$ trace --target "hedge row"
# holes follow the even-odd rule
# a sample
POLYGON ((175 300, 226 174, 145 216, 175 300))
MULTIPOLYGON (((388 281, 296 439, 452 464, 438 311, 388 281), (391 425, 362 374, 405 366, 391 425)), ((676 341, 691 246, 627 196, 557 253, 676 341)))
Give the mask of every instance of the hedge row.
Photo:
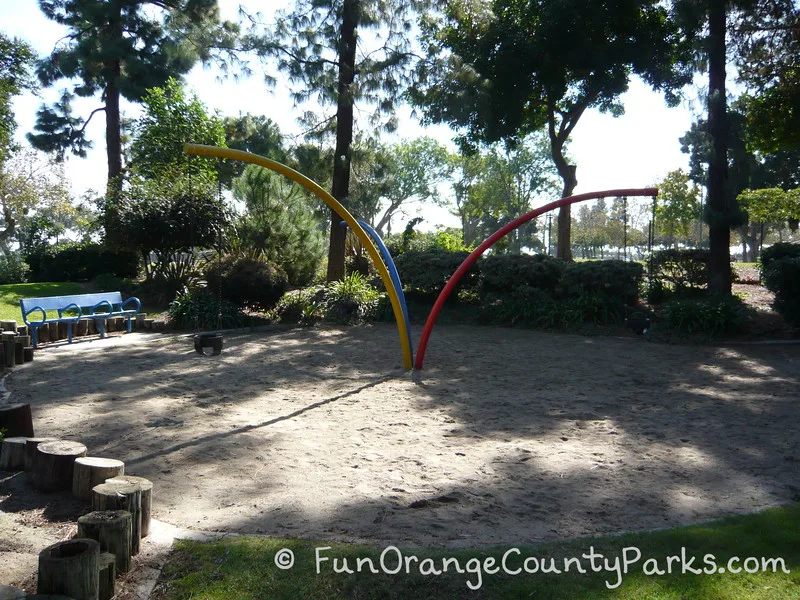
POLYGON ((50 246, 38 253, 25 255, 24 259, 30 268, 28 276, 29 281, 90 281, 101 274, 111 274, 121 278, 134 278, 138 276, 140 259, 138 253, 126 250, 111 250, 97 243, 75 244, 70 243, 50 246))
MULTIPOLYGON (((640 264, 615 260, 569 263, 544 255, 497 255, 481 259, 467 271, 450 299, 454 299, 460 290, 478 298, 484 320, 500 324, 521 324, 537 327, 563 327, 590 321, 600 324, 619 322, 624 317, 626 305, 633 305, 638 298, 643 269, 640 264)), ((408 251, 395 260, 407 297, 431 301, 437 297, 452 274, 468 254, 464 252, 449 252, 440 250, 408 251)))

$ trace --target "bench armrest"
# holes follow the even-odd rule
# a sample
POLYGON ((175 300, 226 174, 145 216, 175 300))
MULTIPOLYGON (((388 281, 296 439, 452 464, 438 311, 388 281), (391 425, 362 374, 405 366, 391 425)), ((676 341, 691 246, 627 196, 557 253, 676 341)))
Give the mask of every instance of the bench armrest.
POLYGON ((69 319, 73 319, 77 322, 81 318, 82 314, 81 308, 76 303, 72 303, 58 310, 59 319, 65 318, 69 319), (77 316, 63 317, 63 313, 70 309, 76 309, 78 313, 77 316))
POLYGON ((132 301, 135 305, 135 310, 137 314, 140 311, 141 307, 141 303, 139 299, 135 297, 131 297, 121 303, 120 308, 121 310, 125 310, 125 305, 132 301))
POLYGON ((23 313, 23 321, 28 325, 35 324, 33 323, 42 324, 47 321, 46 311, 40 306, 36 306, 28 311, 23 313), (37 321, 32 322, 28 320, 28 316, 35 311, 40 311, 42 314, 42 318, 41 322, 37 321))
MULTIPOLYGON (((97 308, 103 306, 107 306, 109 315, 114 312, 112 304, 106 300, 102 300, 96 304, 91 308, 91 314, 95 316, 97 308)), ((100 314, 106 314, 105 312, 100 314)))

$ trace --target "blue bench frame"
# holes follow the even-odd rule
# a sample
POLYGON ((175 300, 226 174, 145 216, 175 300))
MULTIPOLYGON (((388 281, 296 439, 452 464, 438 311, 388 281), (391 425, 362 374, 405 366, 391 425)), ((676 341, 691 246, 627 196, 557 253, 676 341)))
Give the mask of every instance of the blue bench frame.
POLYGON ((121 293, 117 291, 75 295, 32 298, 20 298, 20 306, 24 323, 30 328, 34 348, 38 348, 38 327, 54 322, 67 323, 68 342, 72 344, 73 326, 81 320, 95 320, 101 338, 106 337, 105 326, 106 319, 119 316, 127 317, 127 331, 132 332, 131 318, 140 312, 141 304, 138 298, 131 297, 123 301, 121 293), (46 311, 57 311, 59 317, 47 319, 46 311), (29 317, 34 313, 40 313, 42 320, 30 320, 29 317), (136 308, 125 308, 129 303, 133 303, 136 308), (76 314, 64 315, 67 311, 71 311, 76 314))

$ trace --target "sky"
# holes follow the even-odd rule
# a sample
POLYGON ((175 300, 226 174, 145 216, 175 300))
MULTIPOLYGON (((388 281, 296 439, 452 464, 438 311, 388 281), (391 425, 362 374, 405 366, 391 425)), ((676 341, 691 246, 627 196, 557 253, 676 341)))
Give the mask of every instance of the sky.
MULTIPOLYGON (((662 96, 653 92, 641 81, 633 79, 628 92, 621 97, 626 113, 617 119, 593 110, 587 111, 573 132, 569 152, 577 166, 578 193, 618 188, 646 187, 663 178, 668 172, 688 165, 688 155, 681 153, 678 138, 688 130, 699 111, 696 101, 687 100, 677 108, 667 108, 662 96)), ((248 113, 267 116, 277 123, 284 134, 296 134, 301 131, 296 121, 301 112, 290 100, 286 83, 277 72, 278 83, 273 89, 266 86, 258 70, 252 77, 240 81, 220 80, 217 69, 197 66, 185 78, 186 86, 197 95, 209 109, 218 111, 221 117, 248 113)), ((49 54, 66 30, 43 17, 34 0, 4 1, 0 2, 0 29, 7 35, 23 38, 41 55, 49 54)), ((87 134, 95 143, 85 159, 69 157, 66 171, 73 194, 77 198, 87 189, 102 190, 105 185, 104 117, 99 113, 87 128, 87 134)), ((24 134, 33 130, 36 112, 43 99, 51 102, 64 86, 59 84, 55 89, 43 90, 38 97, 28 94, 16 98, 14 105, 18 125, 17 138, 24 143, 24 134)), ((444 126, 423 128, 408 107, 401 107, 399 134, 407 139, 427 134, 450 146, 453 132, 444 126)), ((426 207, 423 216, 427 219, 422 229, 432 229, 438 225, 455 226, 459 222, 445 210, 426 207)), ((240 2, 233 0, 220 0, 222 18, 236 20, 240 2)), ((74 106, 76 114, 87 115, 100 104, 98 99, 78 99, 74 106)), ((138 114, 139 107, 123 102, 123 114, 129 118, 138 114)), ((258 10, 265 11, 264 3, 251 2, 258 10)), ((687 98, 697 97, 693 90, 687 90, 687 98)), ((400 228, 405 219, 416 215, 412 212, 401 219, 400 228)))

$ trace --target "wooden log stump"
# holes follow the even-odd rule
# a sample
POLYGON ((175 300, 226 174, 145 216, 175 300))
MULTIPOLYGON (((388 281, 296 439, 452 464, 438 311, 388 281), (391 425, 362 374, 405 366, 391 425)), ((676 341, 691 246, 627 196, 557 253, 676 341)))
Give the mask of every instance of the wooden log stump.
POLYGON ((13 587, 4 585, 0 585, 0 600, 24 600, 27 594, 23 591, 13 587))
POLYGON ((35 350, 33 346, 28 346, 23 349, 23 358, 24 362, 29 362, 33 361, 34 357, 34 350, 35 350))
POLYGON ((84 320, 81 320, 73 325, 73 337, 80 337, 85 336, 87 331, 88 321, 84 320))
POLYGON ((147 313, 138 313, 135 318, 135 325, 134 325, 137 330, 145 330, 145 321, 147 317, 147 313))
POLYGON ((0 406, 0 427, 6 430, 6 436, 11 437, 34 437, 34 432, 30 404, 9 404, 4 406, 0 406))
POLYGON ((99 555, 98 562, 99 579, 98 600, 110 600, 115 594, 116 589, 115 584, 116 575, 115 560, 114 554, 104 552, 99 555))
POLYGON ((72 486, 72 494, 77 497, 90 502, 93 488, 111 478, 124 475, 124 462, 114 459, 94 457, 82 457, 76 459, 74 464, 72 486))
POLYGON ((38 343, 45 343, 50 342, 50 332, 49 325, 43 325, 37 329, 38 343))
POLYGON ((2 332, 0 335, 0 340, 3 346, 5 367, 13 367, 15 363, 15 343, 14 338, 17 336, 12 332, 2 332))
POLYGON ((121 476, 116 476, 107 480, 106 483, 116 483, 121 482, 136 485, 141 489, 141 538, 145 538, 149 535, 151 518, 152 494, 153 485, 151 481, 145 478, 131 475, 123 475, 121 476))
POLYGON ((0 320, 0 329, 5 332, 13 331, 16 334, 18 326, 16 320, 0 320))
POLYGON ((123 482, 117 483, 111 483, 107 482, 94 487, 92 491, 92 511, 125 510, 131 513, 131 556, 139 554, 141 535, 141 489, 138 485, 123 482))
POLYGON ((62 594, 67 595, 77 600, 98 600, 99 590, 99 569, 98 562, 100 551, 98 542, 91 539, 78 538, 60 542, 43 549, 39 556, 37 593, 43 594, 62 594))
POLYGON ((132 532, 132 514, 126 510, 105 510, 91 512, 78 518, 78 537, 94 539, 99 542, 101 551, 112 553, 115 558, 116 571, 120 573, 127 573, 131 568, 132 532))
POLYGON ((29 336, 32 334, 31 333, 28 326, 26 325, 18 325, 17 330, 17 335, 29 336))
POLYGON ((22 342, 24 346, 30 346, 32 342, 31 343, 31 338, 30 336, 17 334, 15 337, 15 342, 22 342))
POLYGON ((0 470, 12 472, 20 471, 24 470, 25 458, 25 453, 26 441, 30 438, 24 437, 10 437, 3 440, 0 450, 0 470))
POLYGON ((25 346, 22 341, 16 341, 14 345, 15 355, 15 365, 20 365, 24 363, 24 350, 25 346))
POLYGON ((152 330, 155 319, 150 318, 144 320, 144 326, 146 330, 152 330))
POLYGON ((47 442, 58 441, 58 438, 50 437, 30 437, 26 439, 24 465, 24 469, 30 476, 31 481, 32 479, 34 460, 38 445, 47 442))
POLYGON ((47 324, 49 331, 49 339, 51 342, 55 342, 59 340, 59 328, 57 322, 52 322, 47 324))
POLYGON ((87 450, 86 446, 78 442, 66 441, 55 441, 38 444, 34 459, 34 485, 39 491, 48 492, 70 490, 72 485, 74 465, 75 460, 86 455, 87 450))
POLYGON ((57 332, 58 332, 57 336, 59 340, 67 339, 68 335, 68 323, 64 322, 57 322, 57 332))

